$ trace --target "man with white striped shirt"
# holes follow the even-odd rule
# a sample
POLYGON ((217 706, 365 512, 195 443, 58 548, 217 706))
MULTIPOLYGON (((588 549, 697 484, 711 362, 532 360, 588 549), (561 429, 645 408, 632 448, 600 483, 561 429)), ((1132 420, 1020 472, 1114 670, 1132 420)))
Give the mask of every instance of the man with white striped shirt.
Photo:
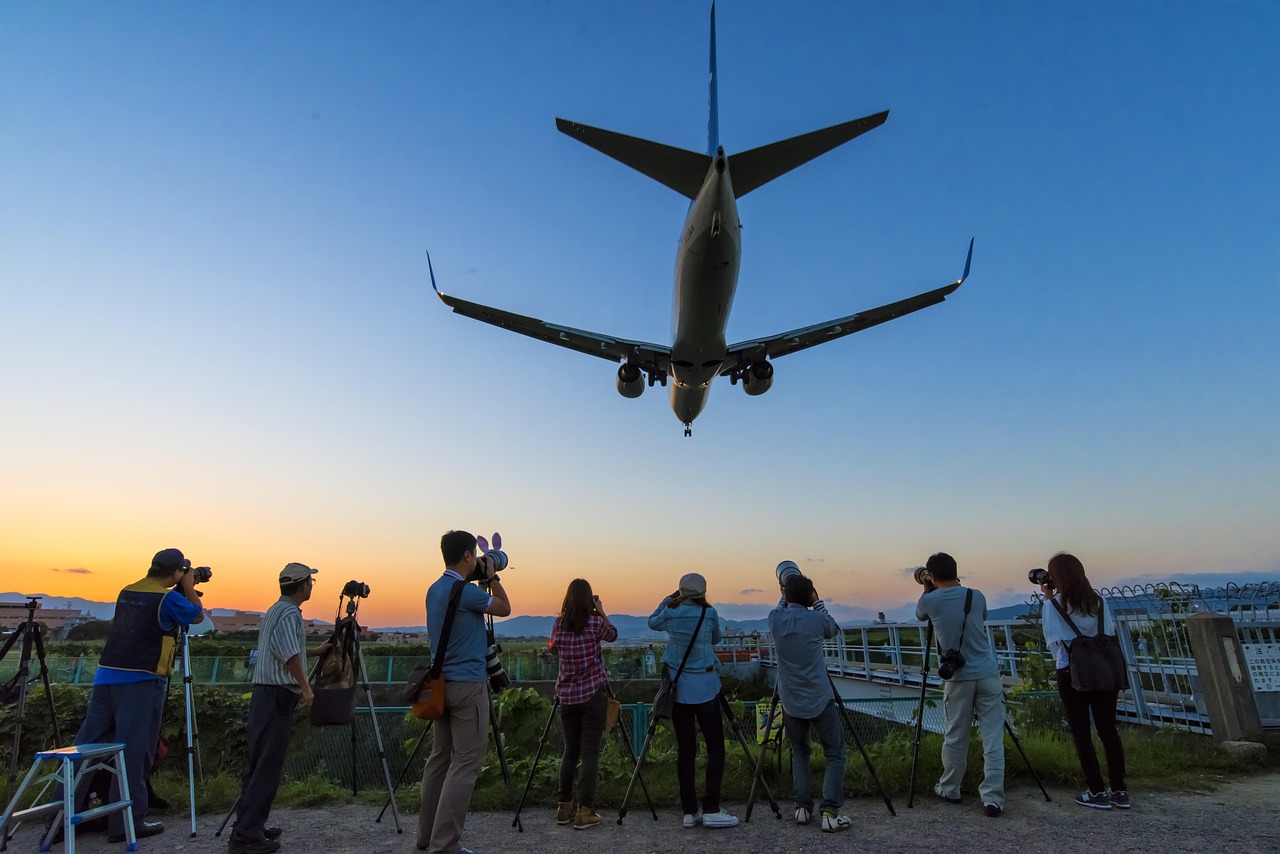
POLYGON ((281 828, 265 826, 281 779, 289 732, 295 707, 309 707, 315 695, 306 674, 305 628, 300 606, 311 597, 316 570, 297 562, 288 564, 279 574, 280 598, 263 617, 259 631, 259 658, 253 676, 253 687, 248 720, 248 761, 238 802, 236 819, 228 847, 230 854, 270 854, 280 848, 281 828))

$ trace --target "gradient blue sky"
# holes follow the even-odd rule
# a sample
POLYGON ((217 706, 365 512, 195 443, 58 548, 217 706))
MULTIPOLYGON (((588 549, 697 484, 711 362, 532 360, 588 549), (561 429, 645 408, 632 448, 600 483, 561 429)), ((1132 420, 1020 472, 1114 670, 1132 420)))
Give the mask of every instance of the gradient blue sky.
POLYGON ((372 625, 417 623, 444 529, 501 530, 513 560, 508 586, 517 613, 553 613, 571 577, 587 576, 613 610, 646 613, 686 570, 705 573, 713 601, 762 607, 773 599, 773 565, 794 558, 832 601, 873 612, 913 600, 918 590, 901 572, 941 548, 999 605, 1026 595, 1025 572, 1062 548, 1080 554, 1096 584, 1203 571, 1250 579, 1280 575, 1279 339, 1280 335, 1280 5, 1273 3, 720 3, 718 7, 721 140, 730 154, 888 108, 887 124, 744 198, 743 268, 728 337, 744 340, 874 307, 955 280, 976 236, 972 279, 943 305, 777 362, 773 391, 754 399, 721 381, 688 440, 660 392, 621 399, 608 364, 451 315, 429 291, 424 250, 449 293, 574 326, 650 341, 669 341, 674 249, 686 202, 675 193, 556 132, 556 115, 698 151, 706 147, 707 3, 0 3, 0 319, 0 571, 8 588, 109 599, 162 547, 176 546, 215 568, 209 606, 265 608, 282 564, 299 559, 323 570, 308 616, 325 616, 347 577, 375 588, 362 612, 372 625))

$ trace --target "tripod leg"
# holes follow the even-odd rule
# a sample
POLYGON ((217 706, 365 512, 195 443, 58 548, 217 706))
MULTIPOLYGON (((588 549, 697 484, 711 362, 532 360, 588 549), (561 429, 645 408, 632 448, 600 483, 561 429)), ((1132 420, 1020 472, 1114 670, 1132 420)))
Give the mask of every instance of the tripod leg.
MULTIPOLYGON (((429 720, 412 752, 406 761, 392 789, 393 792, 398 789, 411 765, 425 742, 426 733, 430 729, 431 723, 429 720)), ((379 814, 374 822, 379 824, 386 811, 391 805, 394 794, 388 796, 388 799, 379 814)))
POLYGON ((933 642, 933 626, 930 620, 926 630, 926 636, 923 654, 923 663, 921 673, 921 687, 913 744, 912 768, 910 778, 908 807, 913 808, 914 796, 916 788, 916 781, 922 732, 923 716, 927 690, 931 651, 933 642))
MULTIPOLYGON (((742 748, 749 763, 753 764, 758 763, 758 758, 752 752, 749 744, 742 732, 737 721, 732 714, 732 710, 722 693, 717 695, 720 702, 720 706, 729 724, 734 737, 742 748)), ((766 797, 772 808, 776 818, 781 818, 780 808, 767 782, 761 776, 760 783, 766 797)))
POLYGON ((853 723, 850 712, 844 705, 837 690, 833 679, 829 676, 833 692, 845 726, 852 735, 868 770, 880 791, 887 808, 891 815, 897 816, 894 806, 878 776, 870 757, 853 723))
POLYGON ((235 813, 240 802, 240 796, 238 795, 228 812, 223 819, 214 835, 219 838, 231 818, 231 816, 235 813))
POLYGON ((744 820, 749 823, 754 806, 757 785, 761 781, 766 750, 770 736, 772 724, 779 699, 778 689, 775 685, 766 719, 764 734, 752 779, 744 820))
MULTIPOLYGON (((620 739, 627 753, 633 761, 633 765, 638 767, 637 757, 632 744, 630 733, 620 715, 617 725, 620 739)), ((658 820, 656 809, 643 777, 637 773, 638 780, 654 820, 658 820)), ((610 697, 614 696, 610 688, 610 697)))
POLYGON ((545 745, 546 739, 553 719, 560 704, 558 699, 554 699, 541 736, 538 745, 524 788, 516 808, 512 826, 517 827, 523 832, 523 828, 519 821, 519 817, 522 810, 545 745))
POLYGON ((186 631, 181 631, 179 642, 181 646, 186 720, 186 747, 188 770, 190 833, 191 837, 196 836, 195 777, 195 767, 196 747, 198 740, 196 725, 192 678, 186 631))
MULTIPOLYGON (((43 638, 43 632, 39 624, 35 623, 32 630, 33 639, 40 668, 39 674, 45 688, 46 698, 55 739, 55 746, 62 746, 62 738, 50 682, 43 638)), ((4 657, 0 653, 0 658, 4 657)))
POLYGON ((1042 783, 1023 748, 1015 731, 1006 719, 1004 722, 1004 726, 1027 767, 1031 775, 1039 787, 1047 802, 1051 802, 1051 798, 1042 783))
MULTIPOLYGON (((384 779, 391 805, 393 818, 398 834, 403 833, 397 805, 394 800, 394 789, 375 707, 359 640, 359 628, 353 617, 354 635, 354 644, 356 652, 356 662, 359 668, 359 678, 363 685, 368 709, 374 733, 378 756, 381 762, 384 779)), ((354 736, 354 720, 351 728, 354 736)), ((355 778, 353 765, 353 784, 355 778)))
POLYGON ((640 754, 636 759, 635 768, 624 797, 619 813, 617 824, 621 825, 627 812, 627 808, 637 780, 640 776, 642 767, 654 737, 658 718, 654 715, 650 717, 650 722, 640 754))

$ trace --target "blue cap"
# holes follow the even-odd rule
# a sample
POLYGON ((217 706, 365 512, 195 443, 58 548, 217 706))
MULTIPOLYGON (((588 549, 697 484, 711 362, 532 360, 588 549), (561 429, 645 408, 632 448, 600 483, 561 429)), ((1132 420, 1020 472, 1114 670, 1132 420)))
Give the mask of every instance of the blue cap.
POLYGON ((172 571, 189 569, 191 565, 190 561, 186 559, 181 551, 175 548, 168 548, 157 552, 153 558, 151 566, 153 570, 162 568, 172 571))

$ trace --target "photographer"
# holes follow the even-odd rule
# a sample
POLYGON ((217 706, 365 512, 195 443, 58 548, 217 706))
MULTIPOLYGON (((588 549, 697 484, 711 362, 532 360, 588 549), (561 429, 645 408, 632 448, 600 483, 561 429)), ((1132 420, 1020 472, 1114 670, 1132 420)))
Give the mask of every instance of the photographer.
MULTIPOLYGON (((179 549, 169 548, 156 553, 145 577, 119 591, 111 629, 100 658, 84 721, 73 744, 123 742, 127 779, 133 806, 134 829, 137 839, 163 833, 164 823, 144 821, 148 806, 146 771, 152 767, 158 740, 167 684, 172 672, 179 630, 203 619, 203 611, 195 583, 207 579, 208 567, 193 568, 179 549)), ((125 842, 124 812, 114 812, 108 818, 108 841, 125 842)), ((111 801, 120 800, 118 778, 112 775, 111 801)), ((77 790, 77 804, 85 792, 77 790)), ((87 790, 87 778, 81 786, 87 790)))
POLYGON ((449 531, 441 537, 441 552, 446 571, 429 587, 426 597, 427 626, 432 650, 438 648, 455 584, 463 583, 441 671, 447 685, 444 716, 433 723, 432 751, 423 772, 416 844, 418 849, 451 854, 458 851, 471 795, 486 753, 488 714, 488 687, 485 663, 486 645, 485 614, 502 617, 511 614, 511 607, 491 557, 476 557, 477 537, 464 531, 449 531), (475 579, 489 591, 467 582, 475 579))
POLYGON ((609 620, 599 597, 594 595, 588 581, 575 578, 568 587, 561 610, 552 627, 551 644, 559 656, 559 669, 554 694, 560 705, 565 742, 560 772, 556 823, 562 825, 573 824, 575 829, 586 829, 600 824, 601 819, 593 806, 598 774, 600 746, 605 724, 607 691, 607 680, 601 656, 601 643, 617 640, 618 632, 609 620), (581 756, 582 769, 579 790, 580 799, 575 809, 572 797, 573 777, 581 756))
POLYGON ((683 827, 690 829, 700 824, 708 828, 726 828, 738 825, 738 819, 721 808, 720 797, 725 761, 724 723, 719 704, 721 687, 714 648, 721 636, 719 614, 706 602, 706 579, 696 572, 681 577, 678 590, 663 600, 647 621, 651 630, 668 632, 668 641, 662 661, 664 668, 670 671, 675 693, 672 722, 677 742, 677 771, 680 799, 684 812, 683 827), (705 797, 699 809, 694 776, 697 754, 695 720, 706 743, 705 797))
POLYGON ((802 575, 794 563, 788 561, 779 565, 777 572, 784 600, 769 615, 768 620, 778 657, 777 690, 783 705, 784 728, 791 747, 796 824, 809 824, 814 807, 810 776, 811 729, 821 744, 826 761, 821 800, 822 831, 827 832, 845 831, 851 827, 851 819, 839 813, 844 801, 845 746, 843 726, 835 696, 827 673, 823 649, 824 640, 839 635, 840 629, 819 598, 811 580, 802 575))
POLYGON ((1116 724, 1118 691, 1076 691, 1072 685, 1070 669, 1070 648, 1077 635, 1067 622, 1068 617, 1083 636, 1098 635, 1099 619, 1103 619, 1103 627, 1115 625, 1105 601, 1092 588, 1081 561, 1073 555, 1058 552, 1047 564, 1047 572, 1034 569, 1046 600, 1042 613, 1042 624, 1045 638, 1054 656, 1058 689, 1087 786, 1074 800, 1082 806, 1101 809, 1129 809, 1130 803, 1125 781, 1125 754, 1116 724), (1102 773, 1090 730, 1090 713, 1105 752, 1110 786, 1104 787, 1102 773))
POLYGON ((945 733, 942 751, 943 773, 935 787, 935 794, 949 803, 959 803, 961 782, 965 773, 971 722, 976 713, 984 751, 984 777, 978 788, 987 816, 998 817, 1004 809, 1004 755, 1003 732, 1004 717, 1003 688, 997 665, 985 628, 987 608, 982 592, 959 585, 956 560, 946 553, 936 553, 927 560, 924 573, 917 573, 917 579, 926 589, 917 604, 916 613, 918 620, 931 620, 939 653, 938 673, 944 680, 945 733))
MULTIPOLYGON (((279 849, 281 828, 265 826, 280 783, 294 710, 310 706, 315 696, 307 676, 304 620, 300 608, 312 596, 317 570, 292 561, 278 575, 280 596, 263 617, 259 631, 260 656, 253 673, 253 685, 248 717, 248 758, 228 849, 231 854, 269 854, 279 849)), ((327 641, 316 652, 322 652, 330 645, 327 641)))

